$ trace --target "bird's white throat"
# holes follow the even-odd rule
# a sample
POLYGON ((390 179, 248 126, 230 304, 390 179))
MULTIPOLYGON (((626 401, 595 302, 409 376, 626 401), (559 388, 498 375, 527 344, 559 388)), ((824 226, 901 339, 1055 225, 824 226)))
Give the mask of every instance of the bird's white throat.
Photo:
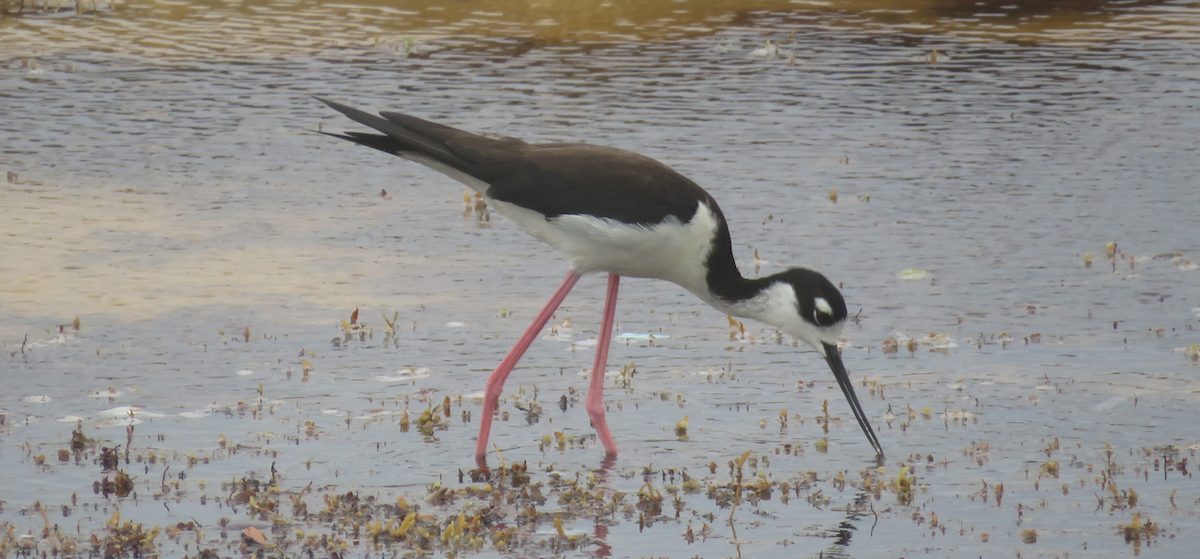
MULTIPOLYGON (((808 343, 824 356, 825 352, 823 344, 837 345, 845 321, 838 322, 830 326, 820 326, 804 319, 801 314, 799 302, 793 286, 785 282, 773 282, 752 298, 714 306, 734 316, 753 319, 773 326, 799 340, 808 343)), ((828 308, 830 304, 819 297, 815 303, 818 312, 829 312, 821 307, 821 302, 828 308)))

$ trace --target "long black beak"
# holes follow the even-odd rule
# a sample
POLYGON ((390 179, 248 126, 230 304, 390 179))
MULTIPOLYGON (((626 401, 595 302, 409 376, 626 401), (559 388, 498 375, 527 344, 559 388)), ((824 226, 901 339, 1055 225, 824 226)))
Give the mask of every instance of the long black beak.
POLYGON ((881 445, 872 429, 857 397, 842 361, 838 348, 833 344, 823 343, 825 357, 833 372, 835 377, 852 409, 857 420, 877 454, 877 458, 882 458, 884 454, 881 445))

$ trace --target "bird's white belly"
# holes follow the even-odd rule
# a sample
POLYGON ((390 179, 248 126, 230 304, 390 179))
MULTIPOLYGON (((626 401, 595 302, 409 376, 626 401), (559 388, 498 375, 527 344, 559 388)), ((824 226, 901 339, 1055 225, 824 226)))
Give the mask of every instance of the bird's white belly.
POLYGON ((699 204, 696 213, 687 224, 672 218, 653 226, 630 225, 614 220, 574 214, 547 219, 541 214, 506 202, 489 200, 490 205, 502 214, 514 220, 522 230, 554 247, 567 256, 573 269, 579 273, 604 272, 625 276, 662 279, 678 284, 695 293, 707 291, 705 263, 712 248, 712 241, 719 225, 715 216, 704 204, 699 204))

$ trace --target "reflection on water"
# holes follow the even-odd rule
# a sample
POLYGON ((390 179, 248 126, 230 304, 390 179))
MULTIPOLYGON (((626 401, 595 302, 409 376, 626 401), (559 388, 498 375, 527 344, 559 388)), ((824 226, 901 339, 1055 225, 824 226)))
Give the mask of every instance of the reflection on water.
POLYGON ((43 536, 42 510, 87 535, 134 538, 102 525, 113 516, 170 529, 156 539, 166 554, 237 553, 240 530, 253 523, 284 549, 327 553, 365 510, 383 525, 361 520, 352 553, 412 549, 396 532, 418 503, 411 529, 442 536, 459 515, 487 539, 444 537, 435 549, 577 556, 584 554, 742 556, 929 553, 1111 556, 1114 549, 1175 551, 1194 545, 1194 415, 1200 252, 1198 241, 1196 6, 1186 3, 1074 3, 1078 12, 1017 2, 914 3, 901 12, 880 3, 595 3, 590 12, 563 3, 416 5, 161 2, 0 19, 0 165, 10 179, 0 185, 0 375, 4 380, 0 489, 4 552, 50 551, 66 539, 43 536), (605 467, 578 402, 599 316, 602 283, 586 278, 515 373, 493 437, 510 472, 487 492, 469 478, 481 382, 561 277, 563 262, 497 216, 464 205, 460 187, 416 166, 306 132, 350 128, 309 96, 318 94, 373 109, 398 109, 488 134, 615 145, 660 158, 710 190, 728 215, 743 270, 812 265, 842 284, 856 320, 845 329, 844 357, 889 457, 881 472, 864 460, 869 450, 820 359, 752 323, 731 335, 725 319, 671 285, 631 280, 618 310, 622 340, 613 349, 609 420, 624 454, 605 467), (118 469, 133 476, 130 496, 114 478, 118 469), (674 429, 687 416, 686 440, 674 429))
POLYGON ((183 60, 200 56, 289 56, 299 53, 310 54, 330 46, 374 46, 394 54, 423 56, 442 48, 499 50, 512 55, 552 46, 609 44, 632 41, 669 41, 708 36, 723 29, 758 26, 762 18, 786 18, 804 26, 889 36, 900 34, 933 34, 967 40, 1096 44, 1121 38, 1170 35, 1195 39, 1194 13, 1187 2, 1082 0, 1069 3, 1022 0, 919 0, 902 3, 883 0, 804 1, 800 0, 676 0, 672 2, 645 2, 634 0, 605 0, 524 2, 508 0, 448 2, 433 0, 408 1, 399 6, 389 1, 309 4, 283 0, 154 2, 59 2, 52 0, 5 0, 9 17, 0 16, 0 27, 15 56, 41 56, 76 48, 183 60))

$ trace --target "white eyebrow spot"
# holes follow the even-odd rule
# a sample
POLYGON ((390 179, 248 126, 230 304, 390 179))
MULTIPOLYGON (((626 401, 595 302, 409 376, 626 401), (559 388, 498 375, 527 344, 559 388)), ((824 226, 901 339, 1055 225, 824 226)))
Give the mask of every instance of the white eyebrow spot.
POLYGON ((825 315, 833 315, 833 310, 831 306, 826 299, 820 297, 814 298, 814 304, 817 310, 825 315))

